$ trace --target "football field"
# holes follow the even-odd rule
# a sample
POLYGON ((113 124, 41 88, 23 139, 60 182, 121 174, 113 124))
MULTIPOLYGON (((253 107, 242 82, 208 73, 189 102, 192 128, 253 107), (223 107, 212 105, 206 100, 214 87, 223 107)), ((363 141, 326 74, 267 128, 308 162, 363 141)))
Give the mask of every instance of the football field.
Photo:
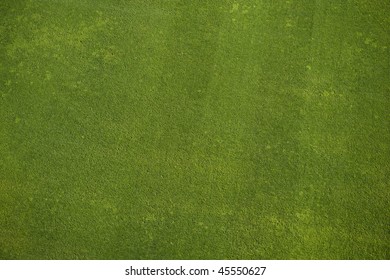
POLYGON ((385 0, 202 0, 0 0, 0 259, 390 259, 390 2, 385 0))

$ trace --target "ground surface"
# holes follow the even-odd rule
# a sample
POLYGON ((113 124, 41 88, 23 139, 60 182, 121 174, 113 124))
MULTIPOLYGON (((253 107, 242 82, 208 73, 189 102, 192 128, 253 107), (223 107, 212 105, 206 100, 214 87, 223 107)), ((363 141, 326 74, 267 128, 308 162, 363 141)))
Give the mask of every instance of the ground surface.
POLYGON ((390 250, 389 216, 390 133, 389 129, 390 87, 389 77, 390 17, 390 2, 383 0, 198 1, 160 0, 106 0, 30 1, 0 0, 0 258, 7 259, 388 259, 390 250))

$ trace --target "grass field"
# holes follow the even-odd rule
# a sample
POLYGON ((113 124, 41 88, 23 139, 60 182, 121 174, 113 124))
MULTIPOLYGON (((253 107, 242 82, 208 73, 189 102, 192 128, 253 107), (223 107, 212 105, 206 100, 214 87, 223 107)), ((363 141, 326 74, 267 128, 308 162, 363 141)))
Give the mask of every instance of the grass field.
POLYGON ((0 0, 0 259, 388 259, 390 255, 390 55, 390 2, 383 0, 296 0, 282 1, 260 0, 250 1, 142 0, 0 0))

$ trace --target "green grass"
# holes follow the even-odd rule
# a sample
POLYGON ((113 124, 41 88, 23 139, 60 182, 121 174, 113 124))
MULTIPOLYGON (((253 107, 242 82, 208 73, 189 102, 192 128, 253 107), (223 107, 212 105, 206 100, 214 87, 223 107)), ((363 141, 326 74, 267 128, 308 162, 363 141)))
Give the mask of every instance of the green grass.
POLYGON ((390 172, 390 62, 390 3, 384 0, 196 1, 164 0, 56 0, 0 0, 0 259, 388 259, 390 250, 389 202, 390 172))

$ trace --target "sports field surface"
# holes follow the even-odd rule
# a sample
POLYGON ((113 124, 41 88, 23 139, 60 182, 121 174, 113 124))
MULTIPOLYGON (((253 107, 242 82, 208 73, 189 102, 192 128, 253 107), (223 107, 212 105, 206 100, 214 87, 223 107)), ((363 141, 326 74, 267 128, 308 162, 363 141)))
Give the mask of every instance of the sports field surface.
POLYGON ((385 0, 291 0, 287 1, 147 0, 0 0, 0 259, 390 259, 390 2, 385 0))

